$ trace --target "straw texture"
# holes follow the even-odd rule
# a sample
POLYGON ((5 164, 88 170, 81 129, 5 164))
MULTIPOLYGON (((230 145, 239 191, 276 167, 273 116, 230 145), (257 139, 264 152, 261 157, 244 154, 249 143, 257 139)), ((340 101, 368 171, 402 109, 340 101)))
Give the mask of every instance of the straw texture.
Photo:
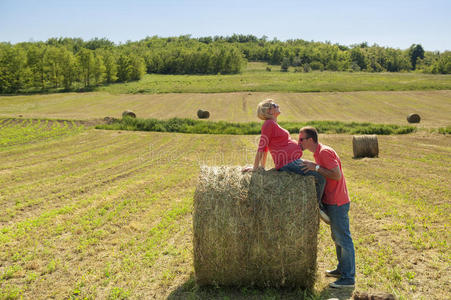
POLYGON ((363 135, 361 136, 353 136, 353 150, 354 158, 369 157, 378 157, 379 153, 379 151, 377 135, 363 135))
POLYGON ((407 121, 410 123, 420 123, 421 118, 418 114, 412 113, 407 116, 407 121))
POLYGON ((197 112, 197 114, 198 118, 203 119, 207 119, 211 116, 210 115, 209 111, 205 111, 200 109, 197 112))
POLYGON ((319 222, 315 188, 313 177, 275 171, 265 171, 242 173, 240 167, 202 167, 194 199, 193 227, 194 235, 194 264, 196 280, 199 285, 248 286, 273 287, 298 287, 307 288, 312 287, 315 278, 317 247, 317 237, 319 222))

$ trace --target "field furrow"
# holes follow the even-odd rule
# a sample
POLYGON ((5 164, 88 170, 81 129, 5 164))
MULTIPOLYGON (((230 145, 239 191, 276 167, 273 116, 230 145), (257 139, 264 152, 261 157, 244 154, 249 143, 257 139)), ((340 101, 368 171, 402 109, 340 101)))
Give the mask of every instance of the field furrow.
MULTIPOLYGON (((299 293, 269 290, 231 291, 224 289, 197 289, 193 281, 192 248, 192 206, 199 165, 241 165, 253 163, 258 136, 203 135, 143 132, 123 132, 88 129, 73 135, 11 147, 2 152, 8 158, 0 160, 0 203, 4 209, 0 213, 0 295, 4 297, 16 295, 26 298, 130 298, 135 299, 252 297, 256 299, 273 295, 276 299, 284 292, 288 298, 299 298, 299 293)), ((336 149, 341 156, 351 198, 351 228, 356 247, 357 271, 357 289, 367 291, 386 291, 405 298, 427 298, 442 299, 448 294, 451 263, 449 240, 451 185, 451 138, 445 135, 417 133, 401 136, 379 136, 380 158, 352 159, 352 135, 321 135, 320 140, 336 149)), ((329 280, 323 276, 323 270, 335 266, 335 252, 328 227, 322 223, 319 236, 318 273, 315 291, 320 298, 347 297, 327 288, 329 280)), ((268 158, 268 168, 273 167, 272 160, 268 158)), ((312 159, 312 155, 306 151, 305 158, 312 159)))
POLYGON ((417 126, 421 128, 434 129, 451 125, 451 91, 446 89, 441 91, 386 91, 382 92, 370 91, 348 92, 302 93, 260 92, 208 93, 187 93, 138 95, 122 94, 112 95, 104 92, 86 93, 55 94, 45 97, 41 95, 31 96, 16 96, 0 97, 0 105, 3 109, 2 117, 15 117, 19 112, 28 118, 54 118, 84 120, 102 119, 107 116, 119 118, 124 110, 131 109, 136 113, 138 118, 149 118, 166 119, 174 117, 197 119, 196 113, 198 109, 208 110, 210 114, 210 120, 216 121, 221 120, 236 122, 258 121, 256 114, 257 103, 267 98, 272 98, 280 105, 282 113, 278 121, 287 121, 302 122, 316 120, 367 122, 388 124, 407 125, 406 116, 411 113, 419 113, 422 121, 417 126), (39 103, 39 106, 27 106, 33 103, 39 103))
MULTIPOLYGON (((160 150, 170 142, 166 137, 152 143, 152 148, 150 148, 145 133, 130 141, 118 141, 108 147, 101 148, 102 151, 95 152, 87 150, 83 155, 71 157, 70 161, 55 164, 53 159, 46 164, 33 165, 31 169, 24 169, 17 175, 10 174, 0 181, 9 183, 7 187, 1 191, 0 195, 8 195, 4 210, 0 217, 2 221, 12 222, 23 215, 34 215, 55 205, 60 206, 72 201, 74 196, 81 194, 89 194, 89 191, 101 189, 123 178, 130 177, 134 174, 144 172, 153 165, 157 165, 162 161, 174 160, 174 157, 169 157, 169 153, 160 150), (42 177, 42 170, 53 170, 53 172, 46 172, 46 176, 42 177)), ((107 133, 97 132, 97 134, 103 135, 103 139, 108 139, 111 134, 107 133)), ((176 144, 174 148, 180 150, 176 144)))

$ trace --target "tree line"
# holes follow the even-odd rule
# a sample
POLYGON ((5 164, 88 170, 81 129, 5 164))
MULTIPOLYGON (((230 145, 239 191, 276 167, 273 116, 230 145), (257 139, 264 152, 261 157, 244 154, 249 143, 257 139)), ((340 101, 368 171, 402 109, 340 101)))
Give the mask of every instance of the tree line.
MULTIPOLYGON (((371 46, 365 43, 348 46, 326 42, 310 42, 302 40, 290 40, 283 42, 276 39, 268 42, 265 38, 257 39, 251 38, 247 39, 243 36, 238 36, 234 39, 242 42, 231 42, 237 45, 248 61, 264 61, 276 65, 281 65, 284 71, 289 67, 293 67, 302 72, 313 70, 378 72, 404 72, 413 71, 437 74, 451 74, 451 51, 439 52, 425 51, 420 44, 413 44, 410 48, 403 50, 380 46, 376 44, 371 46)), ((220 40, 221 36, 215 38, 220 40)), ((222 38, 228 41, 229 38, 222 38)))
POLYGON ((44 42, 0 43, 0 93, 15 93, 27 90, 45 91, 51 89, 84 89, 104 84, 140 80, 145 73, 172 74, 233 74, 241 72, 247 61, 262 61, 275 65, 281 65, 283 71, 293 66, 296 71, 307 72, 314 70, 384 72, 397 72, 412 71, 447 74, 451 73, 451 51, 437 52, 425 51, 420 44, 414 44, 409 49, 401 50, 363 43, 349 46, 319 42, 296 40, 281 41, 274 39, 269 41, 265 36, 258 38, 252 35, 239 35, 192 38, 189 34, 176 37, 147 37, 139 41, 128 41, 123 44, 117 44, 104 38, 96 38, 88 41, 78 38, 52 38, 44 42))
POLYGON ((231 74, 241 72, 246 61, 238 48, 234 44, 222 43, 206 44, 198 41, 182 37, 173 39, 155 37, 139 41, 116 45, 107 39, 95 39, 87 41, 77 38, 53 38, 43 42, 24 42, 13 45, 9 43, 0 43, 0 93, 15 93, 26 90, 44 91, 52 89, 78 90, 109 83, 133 81, 141 79, 145 73, 174 74, 231 74))

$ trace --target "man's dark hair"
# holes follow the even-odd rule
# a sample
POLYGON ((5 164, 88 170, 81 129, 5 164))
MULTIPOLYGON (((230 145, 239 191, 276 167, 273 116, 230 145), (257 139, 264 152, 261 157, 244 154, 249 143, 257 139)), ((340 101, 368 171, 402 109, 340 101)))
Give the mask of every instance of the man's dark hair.
POLYGON ((308 126, 306 127, 301 128, 300 132, 305 132, 306 136, 306 138, 312 138, 315 143, 318 143, 318 134, 317 130, 313 127, 308 126))

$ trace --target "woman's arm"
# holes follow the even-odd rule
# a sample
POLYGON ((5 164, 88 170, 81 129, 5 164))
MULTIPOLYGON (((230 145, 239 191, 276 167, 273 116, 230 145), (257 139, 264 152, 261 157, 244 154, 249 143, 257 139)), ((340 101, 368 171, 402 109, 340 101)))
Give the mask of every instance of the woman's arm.
POLYGON ((261 166, 264 168, 266 160, 267 154, 267 152, 265 151, 257 151, 254 162, 254 166, 252 167, 246 167, 242 169, 242 172, 252 171, 256 171, 261 163, 261 166))
POLYGON ((274 122, 266 122, 266 120, 262 127, 258 148, 255 158, 253 167, 247 167, 242 170, 243 172, 250 171, 255 171, 259 168, 260 164, 263 168, 265 167, 268 149, 269 142, 272 136, 273 136, 274 122))
POLYGON ((267 157, 268 151, 264 151, 266 152, 263 152, 263 156, 261 160, 261 167, 265 168, 267 157))

